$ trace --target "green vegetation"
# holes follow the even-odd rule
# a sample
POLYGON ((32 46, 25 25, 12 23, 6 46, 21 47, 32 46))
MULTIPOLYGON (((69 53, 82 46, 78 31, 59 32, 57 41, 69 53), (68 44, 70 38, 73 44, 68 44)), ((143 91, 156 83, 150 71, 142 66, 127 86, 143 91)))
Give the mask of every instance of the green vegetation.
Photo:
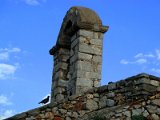
POLYGON ((142 115, 136 115, 132 116, 131 120, 146 120, 144 116, 142 115))
POLYGON ((106 120, 104 116, 96 115, 98 116, 93 117, 93 119, 91 120, 106 120))

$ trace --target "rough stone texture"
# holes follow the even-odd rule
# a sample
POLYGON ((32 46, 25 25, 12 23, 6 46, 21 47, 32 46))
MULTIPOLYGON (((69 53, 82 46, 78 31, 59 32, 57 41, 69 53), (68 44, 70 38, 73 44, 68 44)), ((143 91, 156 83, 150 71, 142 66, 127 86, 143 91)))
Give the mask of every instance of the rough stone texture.
POLYGON ((52 81, 51 102, 55 102, 67 97, 71 95, 78 94, 82 92, 84 92, 88 89, 95 87, 100 87, 102 56, 102 51, 103 35, 108 29, 108 27, 102 25, 102 23, 98 15, 93 11, 87 8, 81 7, 71 7, 64 18, 60 31, 57 41, 56 45, 50 50, 50 54, 54 56, 54 65, 52 81), (90 17, 87 16, 89 15, 90 17))
POLYGON ((114 120, 122 119, 127 120, 131 120, 131 117, 135 115, 142 115, 147 118, 145 119, 152 120, 159 120, 160 118, 160 105, 159 107, 160 99, 160 93, 157 89, 157 85, 153 86, 154 90, 150 92, 146 92, 146 91, 143 86, 150 85, 151 85, 151 82, 144 83, 138 84, 137 85, 138 81, 143 81, 140 79, 146 79, 150 81, 154 78, 155 81, 160 82, 160 78, 156 78, 153 76, 145 74, 141 74, 128 78, 124 80, 118 81, 114 83, 103 86, 96 88, 92 88, 84 93, 73 95, 68 97, 68 98, 58 101, 58 103, 51 103, 49 104, 36 109, 32 110, 19 114, 7 119, 8 120, 36 120, 34 119, 41 120, 76 120, 88 120, 92 117, 99 115, 103 116, 107 119, 114 120), (111 90, 109 86, 114 86, 112 90, 113 91, 109 91, 111 90), (129 92, 134 93, 138 93, 136 94, 125 94, 129 92), (134 86, 134 89, 129 89, 127 88, 134 86))

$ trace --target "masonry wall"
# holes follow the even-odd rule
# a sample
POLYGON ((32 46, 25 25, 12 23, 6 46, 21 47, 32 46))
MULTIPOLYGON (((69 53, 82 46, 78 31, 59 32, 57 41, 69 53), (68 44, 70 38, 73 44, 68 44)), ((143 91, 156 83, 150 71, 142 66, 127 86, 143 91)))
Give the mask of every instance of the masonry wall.
POLYGON ((65 99, 53 104, 49 104, 45 106, 26 112, 20 114, 6 120, 61 120, 91 120, 94 116, 98 115, 103 116, 107 119, 110 120, 131 120, 131 117, 135 115, 141 115, 145 116, 149 120, 159 120, 160 118, 160 78, 152 76, 145 74, 142 74, 135 76, 113 83, 97 88, 93 88, 82 94, 76 95, 71 96, 65 99))
POLYGON ((102 56, 102 49, 103 37, 103 33, 85 30, 81 29, 83 30, 79 30, 72 38, 71 45, 70 71, 70 75, 68 91, 71 95, 82 93, 89 89, 93 88, 94 87, 98 87, 100 86, 101 74, 102 56))
POLYGON ((54 59, 53 73, 52 78, 51 101, 52 103, 63 99, 69 96, 77 94, 82 93, 89 89, 100 86, 101 75, 102 57, 103 35, 108 29, 108 27, 107 26, 103 26, 101 21, 97 14, 93 11, 87 8, 79 7, 74 7, 70 9, 69 10, 63 20, 63 22, 58 36, 56 45, 50 50, 50 54, 53 55, 54 59))

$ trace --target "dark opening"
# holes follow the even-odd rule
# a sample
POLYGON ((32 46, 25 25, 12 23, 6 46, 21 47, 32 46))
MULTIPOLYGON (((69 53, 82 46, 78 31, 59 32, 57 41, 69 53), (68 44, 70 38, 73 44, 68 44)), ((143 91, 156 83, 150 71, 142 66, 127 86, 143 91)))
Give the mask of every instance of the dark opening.
POLYGON ((64 30, 64 33, 69 36, 71 37, 72 36, 74 32, 72 28, 72 24, 71 20, 69 20, 64 30))

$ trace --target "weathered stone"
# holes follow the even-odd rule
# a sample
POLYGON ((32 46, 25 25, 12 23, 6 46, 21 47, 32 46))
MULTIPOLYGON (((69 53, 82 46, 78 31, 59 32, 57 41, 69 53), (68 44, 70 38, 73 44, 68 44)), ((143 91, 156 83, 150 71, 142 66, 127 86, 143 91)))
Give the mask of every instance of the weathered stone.
POLYGON ((99 108, 103 108, 106 107, 107 103, 106 104, 107 97, 105 96, 104 95, 101 99, 100 97, 99 108))
POLYGON ((146 109, 143 113, 143 116, 146 117, 149 115, 148 111, 146 109))
POLYGON ((66 120, 72 120, 70 117, 66 117, 66 120))
POLYGON ((86 79, 90 78, 97 79, 101 79, 101 74, 100 73, 92 72, 78 71, 74 73, 73 78, 77 78, 75 77, 80 78, 86 78, 86 79))
POLYGON ((102 39, 93 39, 93 37, 90 41, 91 44, 96 45, 100 45, 98 46, 102 45, 102 39))
POLYGON ((152 103, 160 107, 160 99, 154 99, 156 100, 152 100, 152 103))
POLYGON ((91 45, 89 46, 85 44, 79 44, 79 52, 81 52, 91 54, 98 55, 102 55, 102 47, 101 46, 91 45))
POLYGON ((56 97, 56 101, 60 101, 60 100, 64 99, 64 95, 61 94, 57 94, 56 97))
POLYGON ((100 64, 102 63, 102 56, 94 55, 92 60, 94 60, 92 61, 97 63, 100 64))
POLYGON ((103 39, 103 34, 99 32, 94 32, 94 38, 96 39, 101 38, 99 39, 103 39))
POLYGON ((93 101, 95 100, 90 99, 86 101, 86 109, 90 110, 90 111, 98 109, 98 105, 97 102, 93 101))
POLYGON ((67 113, 67 110, 63 109, 59 109, 60 113, 63 114, 67 113))
POLYGON ((106 101, 106 105, 110 107, 111 107, 115 105, 115 101, 111 99, 107 99, 106 101))
POLYGON ((114 84, 108 84, 108 90, 112 90, 116 89, 116 84, 112 83, 114 84))
POLYGON ((157 86, 157 91, 160 92, 160 85, 158 88, 157 86))
POLYGON ((51 120, 55 117, 54 116, 52 112, 49 112, 45 113, 45 118, 47 118, 51 120))
POLYGON ((99 94, 98 93, 94 93, 93 96, 97 98, 99 98, 99 94))
POLYGON ((160 108, 157 108, 157 114, 160 115, 160 108))
POLYGON ((100 81, 96 80, 94 80, 93 85, 95 87, 99 87, 100 85, 100 81))
POLYGON ((130 111, 126 111, 122 113, 124 114, 124 115, 130 118, 131 116, 131 112, 130 111))
POLYGON ((75 118, 79 117, 78 116, 78 113, 77 112, 73 112, 72 116, 75 118))
POLYGON ((141 113, 143 112, 142 109, 133 109, 132 112, 132 116, 137 115, 143 114, 141 113))
POLYGON ((89 62, 85 61, 77 61, 76 65, 77 63, 76 69, 79 70, 90 72, 93 72, 94 70, 94 65, 89 62))
POLYGON ((61 79, 59 79, 58 82, 58 87, 67 87, 68 85, 68 81, 61 79))
POLYGON ((92 55, 84 53, 78 52, 78 59, 83 60, 91 61, 92 57, 92 55))
POLYGON ((93 32, 92 31, 84 30, 79 30, 78 33, 78 35, 82 36, 87 37, 93 38, 94 36, 93 37, 93 32))
POLYGON ((146 78, 141 78, 137 80, 136 79, 135 84, 150 84, 150 79, 146 78))
POLYGON ((159 86, 159 82, 155 80, 150 80, 150 84, 155 86, 159 86))
POLYGON ((156 113, 157 109, 157 106, 147 105, 146 107, 150 114, 151 113, 156 113))
POLYGON ((80 117, 85 116, 83 115, 87 112, 83 110, 82 110, 78 112, 80 117))
POLYGON ((58 116, 56 116, 56 118, 55 116, 53 120, 62 120, 62 118, 58 116))
POLYGON ((86 86, 90 87, 93 86, 93 81, 89 79, 81 78, 77 78, 76 85, 77 86, 86 86))
POLYGON ((150 116, 154 119, 152 120, 160 120, 160 117, 158 115, 154 114, 153 114, 150 116))
POLYGON ((93 99, 93 94, 87 94, 86 97, 87 95, 87 99, 93 99))
POLYGON ((115 93, 113 92, 109 92, 107 95, 108 98, 112 98, 115 97, 115 93))

